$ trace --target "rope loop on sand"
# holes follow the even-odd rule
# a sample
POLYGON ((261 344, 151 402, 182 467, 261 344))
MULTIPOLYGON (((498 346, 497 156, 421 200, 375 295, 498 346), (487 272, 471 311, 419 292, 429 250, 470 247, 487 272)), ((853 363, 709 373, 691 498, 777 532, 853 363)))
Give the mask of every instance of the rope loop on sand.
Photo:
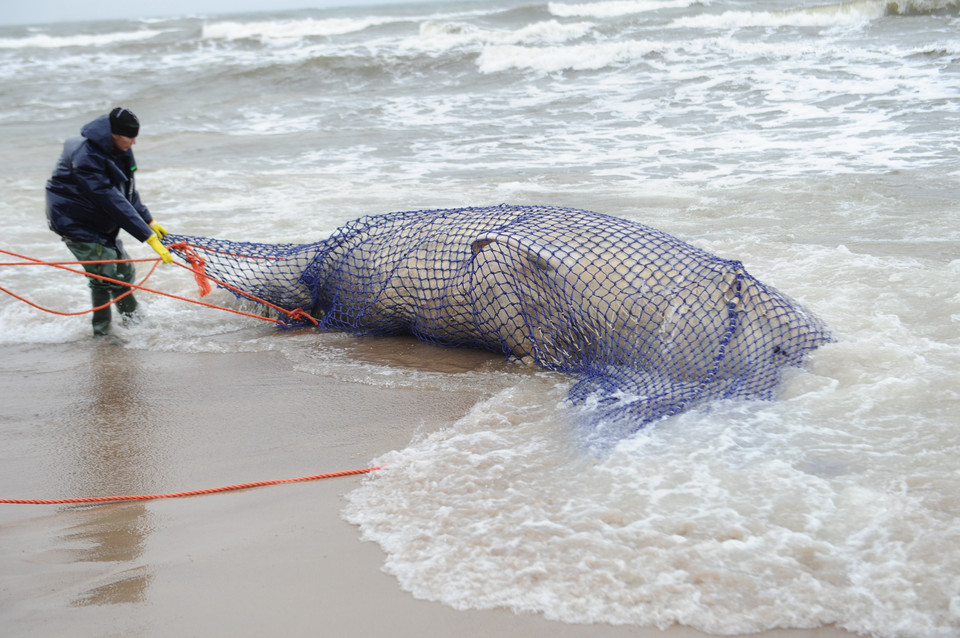
POLYGON ((204 495, 285 483, 302 482, 353 475, 363 474, 381 469, 379 466, 366 468, 342 471, 295 478, 270 480, 224 486, 220 487, 173 493, 142 495, 130 495, 78 498, 52 499, 0 499, 0 504, 29 504, 44 505, 77 504, 129 501, 141 501, 204 495))

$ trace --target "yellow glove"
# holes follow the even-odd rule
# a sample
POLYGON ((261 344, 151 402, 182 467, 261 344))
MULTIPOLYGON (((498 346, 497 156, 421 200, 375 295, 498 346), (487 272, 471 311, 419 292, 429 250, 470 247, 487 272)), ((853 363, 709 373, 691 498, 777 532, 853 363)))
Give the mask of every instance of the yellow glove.
POLYGON ((157 235, 161 240, 167 235, 168 231, 161 225, 155 220, 150 223, 150 227, 157 235))
POLYGON ((169 251, 160 243, 158 236, 155 234, 146 239, 146 243, 148 243, 152 249, 160 255, 164 264, 168 264, 172 262, 173 258, 169 251))

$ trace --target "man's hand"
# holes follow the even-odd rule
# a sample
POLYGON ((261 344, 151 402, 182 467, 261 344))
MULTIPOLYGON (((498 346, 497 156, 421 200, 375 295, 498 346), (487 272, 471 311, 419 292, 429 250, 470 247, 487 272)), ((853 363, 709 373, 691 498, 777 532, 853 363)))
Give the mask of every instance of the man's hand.
POLYGON ((172 263, 173 258, 169 251, 161 244, 157 235, 153 233, 146 241, 155 252, 159 254, 164 264, 172 263))
POLYGON ((167 235, 168 231, 161 225, 155 220, 150 223, 150 227, 156 234, 161 240, 167 235))

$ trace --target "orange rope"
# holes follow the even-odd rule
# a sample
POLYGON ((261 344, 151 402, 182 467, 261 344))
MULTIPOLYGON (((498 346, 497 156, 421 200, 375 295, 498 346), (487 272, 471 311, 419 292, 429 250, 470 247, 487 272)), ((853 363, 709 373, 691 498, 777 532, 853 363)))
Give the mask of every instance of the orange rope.
MULTIPOLYGON (((46 265, 70 272, 83 275, 130 288, 127 292, 105 305, 80 312, 73 313, 59 312, 38 305, 2 287, 1 291, 33 307, 46 312, 63 316, 73 316, 89 313, 111 304, 136 289, 190 303, 279 324, 285 324, 284 321, 191 299, 157 290, 68 267, 62 264, 104 263, 117 263, 129 261, 153 261, 154 265, 150 272, 140 283, 142 284, 149 278, 160 263, 160 258, 135 260, 105 260, 101 262, 48 262, 0 249, 0 253, 22 259, 27 262, 4 264, 2 265, 46 265)), ((176 264, 193 272, 200 288, 201 297, 205 295, 204 288, 209 292, 209 280, 237 294, 270 307, 278 312, 286 315, 293 321, 310 320, 315 326, 319 322, 302 309, 287 310, 256 297, 207 275, 203 271, 204 261, 194 254, 186 257, 190 265, 176 264)), ((172 246, 185 252, 189 249, 186 242, 172 246)))
MULTIPOLYGON (((160 263, 160 259, 138 260, 138 261, 152 261, 154 265, 144 278, 140 281, 140 285, 135 285, 82 271, 63 267, 62 264, 107 263, 123 263, 127 260, 112 260, 100 262, 21 262, 13 264, 0 264, 1 265, 48 265, 60 267, 71 272, 75 272, 100 279, 125 285, 132 288, 103 305, 82 311, 74 312, 61 312, 40 306, 0 286, 1 291, 39 310, 61 316, 77 316, 97 311, 107 307, 133 293, 132 287, 136 287, 145 290, 150 290, 141 287, 152 275, 160 263)), ((0 248, 0 252, 11 254, 4 251, 0 248)))
MULTIPOLYGON (((161 259, 116 260, 56 262, 48 262, 0 249, 0 253, 27 261, 21 262, 0 262, 0 266, 35 265, 47 265, 130 288, 108 304, 80 312, 68 313, 55 311, 38 305, 0 286, 1 291, 37 309, 54 314, 65 316, 81 315, 101 309, 132 293, 134 289, 145 291, 183 301, 267 321, 282 323, 279 319, 274 319, 198 301, 148 288, 142 286, 161 263, 161 259), (74 269, 66 266, 96 263, 125 263, 130 262, 153 262, 153 267, 138 285, 74 269)), ((232 485, 215 488, 163 494, 56 499, 0 499, 1 504, 68 504, 147 500, 193 496, 245 489, 276 484, 307 481, 366 473, 380 469, 380 467, 365 468, 289 479, 280 479, 232 485)), ((240 295, 268 306, 286 315, 293 321, 312 321, 315 325, 319 322, 302 309, 287 310, 256 297, 207 275, 204 270, 205 262, 185 241, 169 247, 182 252, 189 265, 176 264, 193 272, 198 285, 201 297, 210 293, 210 280, 240 295)))
POLYGON ((285 483, 301 482, 367 473, 381 469, 381 467, 369 467, 369 468, 350 470, 295 478, 271 480, 239 484, 214 488, 164 494, 116 496, 43 500, 39 499, 0 499, 0 504, 38 504, 42 505, 96 503, 105 502, 151 500, 169 498, 176 498, 217 493, 285 483))
POLYGON ((208 277, 205 272, 205 260, 198 255, 185 241, 170 245, 171 249, 179 250, 184 253, 184 258, 190 265, 195 277, 196 282, 198 286, 200 296, 204 297, 211 292, 211 288, 208 277))
MULTIPOLYGON (((128 263, 155 262, 158 258, 143 258, 139 259, 113 260, 85 261, 72 261, 48 262, 39 260, 23 262, 0 262, 0 266, 26 266, 37 265, 48 266, 71 265, 80 265, 94 263, 104 264, 115 263, 128 263)), ((0 249, 0 253, 11 255, 16 254, 0 249)), ((21 257, 25 259, 33 259, 26 257, 21 257)))

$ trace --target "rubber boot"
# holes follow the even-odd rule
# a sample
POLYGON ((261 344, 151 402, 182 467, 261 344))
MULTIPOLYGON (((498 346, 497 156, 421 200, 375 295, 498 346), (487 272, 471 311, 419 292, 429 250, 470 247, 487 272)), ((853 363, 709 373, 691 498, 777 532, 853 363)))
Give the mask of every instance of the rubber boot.
MULTIPOLYGON (((111 321, 112 315, 111 308, 108 304, 106 307, 99 310, 94 311, 92 320, 93 328, 94 337, 103 337, 111 334, 111 321)), ((94 308, 107 304, 113 299, 109 288, 91 288, 92 303, 94 308)))
MULTIPOLYGON (((115 305, 123 317, 125 323, 128 322, 135 324, 139 322, 139 318, 137 314, 138 304, 132 293, 118 300, 115 305)), ((114 297, 121 295, 126 290, 116 290, 114 297)))
MULTIPOLYGON (((116 307, 122 316, 122 321, 124 326, 136 325, 140 322, 141 318, 138 312, 138 303, 130 288, 118 285, 111 290, 115 299, 127 292, 131 292, 115 303, 116 307)), ((115 266, 114 278, 131 284, 135 279, 135 270, 132 263, 120 263, 115 266)), ((129 255, 123 250, 121 242, 117 241, 117 251, 119 259, 130 259, 129 255)))

